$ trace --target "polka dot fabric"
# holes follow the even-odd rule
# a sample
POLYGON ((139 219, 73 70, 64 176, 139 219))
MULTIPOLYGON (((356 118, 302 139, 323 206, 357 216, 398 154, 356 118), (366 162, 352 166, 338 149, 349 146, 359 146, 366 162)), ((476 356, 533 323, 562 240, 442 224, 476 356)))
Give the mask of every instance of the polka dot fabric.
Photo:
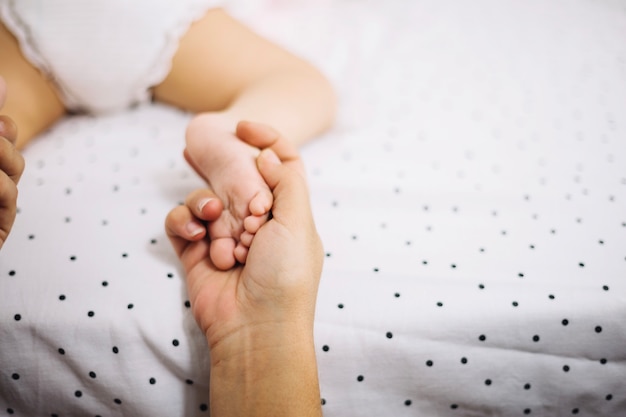
MULTIPOLYGON (((312 8, 300 3, 250 21, 263 33, 314 61, 331 77, 340 94, 340 116, 335 129, 303 148, 316 220, 327 253, 317 308, 316 338, 324 415, 329 416, 387 415, 392 416, 619 416, 626 407, 626 166, 626 6, 621 1, 455 1, 385 2, 336 0, 312 8)), ((208 362, 205 343, 191 316, 180 268, 162 230, 165 214, 201 183, 181 158, 187 114, 157 104, 110 116, 67 118, 35 142, 26 152, 28 166, 21 183, 19 212, 12 235, 0 254, 0 415, 33 416, 208 415, 208 362)))

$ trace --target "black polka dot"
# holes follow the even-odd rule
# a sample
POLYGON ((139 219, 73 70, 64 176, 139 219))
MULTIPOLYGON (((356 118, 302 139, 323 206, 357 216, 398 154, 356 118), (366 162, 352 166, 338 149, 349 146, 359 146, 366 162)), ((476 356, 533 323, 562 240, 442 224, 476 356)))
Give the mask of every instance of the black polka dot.
POLYGON ((107 287, 109 285, 107 281, 102 281, 101 285, 104 287, 107 287))
POLYGON ((14 270, 10 270, 8 273, 9 276, 14 276, 16 275, 16 271, 14 270))
POLYGON ((65 354, 65 350, 63 348, 59 348, 58 351, 59 354, 63 355, 65 354))
POLYGON ((6 410, 8 414, 12 414, 10 415, 14 414, 14 410, 11 408, 7 408, 7 410, 6 410))
POLYGON ((20 321, 22 318, 20 314, 15 314, 14 316, 14 320, 16 321, 20 321))
POLYGON ((328 352, 329 351, 329 347, 328 345, 324 345, 322 348, 322 349, 324 352, 328 352))
POLYGON ((127 305, 127 309, 129 309, 129 310, 134 308, 134 305, 131 303, 127 305))
POLYGON ((613 395, 612 394, 608 394, 607 396, 606 394, 605 400, 610 401, 613 399, 613 395))
POLYGON ((577 414, 579 413, 579 409, 578 408, 575 408, 572 410, 572 414, 577 414))
POLYGON ((567 319, 563 319, 561 322, 563 326, 567 326, 569 324, 569 320, 567 319))
POLYGON ((114 398, 114 403, 118 404, 118 405, 122 404, 122 400, 117 398, 115 400, 114 398))
POLYGON ((525 391, 526 390, 530 390, 531 389, 531 385, 530 383, 526 383, 524 386, 525 391))
POLYGON ((72 255, 71 257, 70 255, 70 260, 73 261, 77 260, 76 259, 76 256, 72 255))
POLYGON ((66 298, 67 297, 63 294, 59 295, 58 299, 61 301, 65 300, 66 298))
POLYGON ((532 339, 533 339, 534 342, 539 342, 540 340, 540 336, 538 335, 534 335, 532 339))
POLYGON ((185 382, 187 385, 192 385, 194 384, 193 380, 189 379, 186 379, 185 382))
POLYGON ((179 346, 180 342, 179 343, 178 339, 173 339, 172 341, 172 345, 176 347, 179 346))
POLYGON ((337 307, 340 309, 343 309, 344 308, 344 304, 340 303, 340 305, 339 303, 337 307))
POLYGON ((186 300, 184 303, 184 305, 186 308, 190 308, 191 306, 191 304, 189 300, 186 300))
POLYGON ((87 313, 88 317, 94 317, 95 315, 96 314, 92 311, 90 311, 87 313))
POLYGON ((76 390, 74 393, 75 397, 79 398, 82 397, 83 394, 82 393, 80 390, 76 390))
POLYGON ((119 351, 118 347, 114 346, 112 349, 112 351, 114 354, 118 354, 119 352, 119 351))
POLYGON ((427 360, 426 362, 426 366, 431 367, 432 367, 434 363, 433 362, 432 360, 427 360))
POLYGON ((14 380, 18 380, 20 379, 20 375, 17 373, 13 373, 12 375, 12 379, 14 380))
POLYGON ((532 410, 531 412, 531 409, 527 408, 525 409, 524 410, 524 414, 528 415, 531 414, 532 410))
POLYGON ((484 335, 481 335, 477 338, 481 341, 486 341, 486 335, 482 334, 484 335))
POLYGON ((463 363, 464 365, 468 363, 468 359, 466 357, 462 357, 460 361, 462 365, 463 363))
POLYGON ((393 334, 391 332, 387 332, 386 335, 387 338, 389 339, 393 338, 393 334))
POLYGON ((92 379, 95 379, 96 377, 96 373, 92 371, 91 372, 90 370, 89 375, 92 379))
POLYGON ((594 330, 595 330, 596 333, 601 333, 603 329, 602 328, 601 326, 596 326, 594 330))
POLYGON ((203 412, 208 410, 208 408, 207 404, 203 404, 205 403, 201 404, 200 405, 199 407, 200 411, 204 411, 203 412))
POLYGON ((456 410, 458 407, 458 405, 456 404, 451 404, 450 407, 451 409, 456 410))
POLYGON ((358 382, 362 382, 364 379, 365 378, 361 375, 359 375, 358 377, 357 375, 357 380, 358 382))
POLYGON ((564 365, 562 369, 563 369, 564 372, 569 372, 570 370, 570 366, 566 365, 564 365))
POLYGON ((156 384, 156 379, 154 378, 150 378, 149 381, 150 384, 152 385, 156 384))
POLYGON ((322 406, 326 404, 326 401, 323 397, 322 399, 321 397, 320 402, 322 406))
POLYGON ((490 386, 492 384, 492 380, 490 379, 486 379, 484 382, 485 385, 490 386))
POLYGON ((408 399, 406 401, 405 399, 404 405, 406 406, 410 406, 412 403, 412 401, 408 399))

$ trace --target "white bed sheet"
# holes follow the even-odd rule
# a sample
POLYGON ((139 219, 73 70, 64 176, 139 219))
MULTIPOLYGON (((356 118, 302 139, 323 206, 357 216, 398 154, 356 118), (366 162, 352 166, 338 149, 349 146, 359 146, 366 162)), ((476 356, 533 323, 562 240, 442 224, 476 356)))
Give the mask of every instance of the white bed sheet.
MULTIPOLYGON (((334 130, 303 148, 317 224, 325 246, 326 256, 318 303, 316 336, 324 415, 329 416, 517 416, 619 416, 626 410, 626 4, 621 1, 359 1, 336 1, 313 7, 304 4, 241 16, 262 32, 316 62, 331 78, 340 92, 340 117, 334 130)), ((208 415, 208 363, 205 344, 189 312, 181 271, 163 232, 163 217, 190 191, 202 184, 182 160, 183 134, 189 115, 158 104, 111 116, 66 118, 26 151, 28 166, 20 185, 19 214, 11 237, 0 254, 0 415, 33 416, 175 416, 208 415)))

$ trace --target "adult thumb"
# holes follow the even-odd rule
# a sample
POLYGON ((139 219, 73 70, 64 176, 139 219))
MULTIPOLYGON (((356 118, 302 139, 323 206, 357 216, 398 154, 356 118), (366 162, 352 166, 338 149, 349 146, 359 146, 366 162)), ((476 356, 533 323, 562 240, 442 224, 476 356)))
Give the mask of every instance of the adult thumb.
POLYGON ((304 177, 300 171, 291 163, 282 163, 276 154, 272 149, 268 148, 262 151, 257 158, 257 164, 259 171, 272 191, 274 196, 274 204, 272 208, 272 214, 274 218, 282 223, 291 223, 311 219, 312 217, 309 199, 308 187, 304 177))

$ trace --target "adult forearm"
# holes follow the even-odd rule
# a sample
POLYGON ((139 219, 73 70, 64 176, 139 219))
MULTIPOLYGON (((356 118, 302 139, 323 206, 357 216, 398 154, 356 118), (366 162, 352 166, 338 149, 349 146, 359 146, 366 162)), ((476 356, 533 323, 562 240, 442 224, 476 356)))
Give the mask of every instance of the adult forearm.
POLYGON ((318 376, 312 335, 298 331, 291 332, 284 329, 267 329, 262 333, 228 342, 228 346, 216 346, 211 352, 212 369, 210 379, 211 383, 210 392, 211 415, 215 417, 259 417, 263 416, 282 417, 318 417, 322 415, 321 409, 318 376))

